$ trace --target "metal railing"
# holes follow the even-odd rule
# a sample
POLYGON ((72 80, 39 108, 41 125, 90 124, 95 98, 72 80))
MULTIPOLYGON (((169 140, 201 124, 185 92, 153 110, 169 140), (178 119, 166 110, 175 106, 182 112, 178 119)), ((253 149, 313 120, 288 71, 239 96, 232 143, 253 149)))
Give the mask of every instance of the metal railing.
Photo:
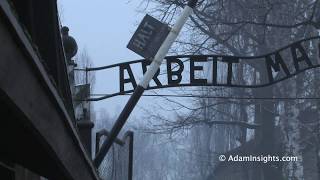
MULTIPOLYGON (((102 180, 132 180, 133 164, 133 136, 134 138, 133 132, 127 131, 122 139, 116 138, 114 143, 110 149, 110 150, 103 159, 99 167, 97 167, 98 172, 102 180)), ((107 138, 109 136, 109 132, 104 129, 96 133, 96 143, 95 154, 99 154, 98 153, 102 144, 107 138)))

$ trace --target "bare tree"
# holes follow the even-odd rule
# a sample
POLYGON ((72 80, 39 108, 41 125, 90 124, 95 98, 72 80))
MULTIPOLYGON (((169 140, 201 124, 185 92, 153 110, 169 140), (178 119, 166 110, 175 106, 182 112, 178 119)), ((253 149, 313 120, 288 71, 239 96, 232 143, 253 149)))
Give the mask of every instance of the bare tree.
MULTIPOLYGON (((320 16, 318 0, 220 0, 202 0, 187 25, 181 37, 172 49, 172 53, 200 54, 209 53, 249 56, 265 54, 286 45, 294 41, 316 35, 320 16)), ((190 129, 198 125, 206 125, 213 128, 203 129, 194 132, 194 136, 199 137, 203 133, 209 136, 215 133, 213 140, 205 139, 202 143, 220 143, 219 150, 226 151, 235 147, 236 139, 240 139, 240 144, 246 142, 247 129, 254 128, 258 125, 263 126, 255 132, 255 138, 261 142, 262 153, 274 153, 275 133, 279 128, 284 135, 285 154, 303 156, 304 151, 300 140, 314 137, 314 141, 319 142, 319 119, 314 119, 317 128, 311 128, 311 134, 305 133, 310 127, 303 125, 300 120, 300 112, 316 107, 317 113, 319 107, 317 103, 302 101, 281 102, 267 101, 233 101, 227 100, 219 101, 208 99, 194 99, 190 106, 180 102, 176 99, 166 98, 170 102, 175 104, 180 111, 175 111, 176 117, 169 119, 160 114, 156 114, 149 109, 150 117, 162 122, 153 126, 150 131, 159 133, 164 132, 170 133, 180 130, 190 129), (238 125, 233 127, 215 128, 218 123, 238 125), (254 119, 254 123, 249 123, 249 119, 254 119), (280 118, 280 124, 274 123, 280 118)), ((207 95, 229 95, 262 97, 263 96, 272 97, 276 95, 295 97, 299 96, 314 96, 318 94, 312 82, 305 83, 310 78, 316 80, 318 71, 314 70, 302 74, 307 78, 296 77, 291 79, 289 83, 282 83, 276 86, 254 90, 213 88, 208 88, 204 92, 202 87, 197 93, 201 92, 207 95), (309 92, 304 91, 311 88, 309 92)), ((155 4, 149 11, 170 23, 185 2, 181 0, 146 0, 143 2, 155 4)), ((303 161, 284 164, 282 175, 290 179, 302 179, 309 175, 304 175, 303 161)), ((279 176, 277 170, 269 166, 262 169, 265 179, 274 179, 279 176)), ((256 78, 266 79, 263 68, 256 64, 247 64, 254 68, 256 78)), ((240 68, 236 71, 240 79, 246 75, 246 68, 240 68)), ((216 152, 217 148, 209 146, 205 153, 216 152)), ((317 157, 319 146, 314 146, 315 150, 313 156, 317 157)), ((202 141, 193 140, 197 143, 202 141)))
MULTIPOLYGON (((75 59, 77 66, 78 69, 83 69, 93 67, 93 62, 86 48, 82 48, 77 54, 75 58, 75 59)), ((75 83, 78 84, 82 84, 89 83, 91 86, 91 90, 94 86, 95 82, 95 76, 94 72, 78 71, 76 71, 75 74, 75 83)))

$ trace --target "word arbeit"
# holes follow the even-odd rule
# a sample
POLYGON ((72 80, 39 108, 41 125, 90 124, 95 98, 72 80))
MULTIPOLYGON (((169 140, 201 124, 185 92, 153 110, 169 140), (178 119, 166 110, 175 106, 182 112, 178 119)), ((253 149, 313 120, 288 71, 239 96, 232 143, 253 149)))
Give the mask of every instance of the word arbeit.
MULTIPOLYGON (((269 85, 290 77, 304 70, 319 66, 318 62, 319 52, 319 38, 312 38, 294 43, 286 47, 272 53, 263 56, 249 57, 225 56, 212 56, 208 55, 194 56, 176 56, 166 57, 165 69, 166 80, 164 82, 163 78, 159 78, 160 70, 154 75, 153 79, 156 85, 148 88, 153 89, 166 87, 189 86, 228 86, 251 87, 260 87, 269 85), (242 84, 236 81, 234 76, 238 74, 234 71, 239 71, 239 65, 242 63, 254 67, 261 67, 257 70, 264 75, 266 80, 261 80, 260 83, 248 83, 242 84), (206 76, 196 76, 199 74, 210 64, 210 77, 206 76), (225 77, 219 77, 218 74, 224 72, 225 77), (187 81, 183 81, 183 79, 188 79, 187 81), (282 73, 282 77, 278 75, 282 73), (189 77, 182 78, 187 75, 189 77)), ((120 85, 120 93, 124 93, 130 91, 125 89, 125 84, 130 84, 135 88, 137 85, 136 79, 133 73, 129 61, 129 63, 123 63, 119 65, 120 85), (127 75, 125 78, 125 72, 127 75)), ((150 62, 149 60, 139 61, 139 62, 143 71, 141 72, 145 73, 150 62)))

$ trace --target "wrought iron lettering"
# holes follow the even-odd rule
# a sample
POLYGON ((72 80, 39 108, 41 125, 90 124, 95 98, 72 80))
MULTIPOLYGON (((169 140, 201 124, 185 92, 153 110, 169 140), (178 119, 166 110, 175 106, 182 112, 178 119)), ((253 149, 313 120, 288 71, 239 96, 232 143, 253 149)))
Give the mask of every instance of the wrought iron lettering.
MULTIPOLYGON (((312 37, 314 38, 305 39, 287 46, 276 51, 262 56, 243 57, 233 56, 205 55, 191 55, 169 56, 165 58, 166 62, 162 66, 153 78, 156 86, 149 86, 148 89, 154 89, 184 86, 222 86, 231 87, 254 88, 268 86, 294 76, 303 71, 320 66, 319 52, 320 42, 320 37, 312 37), (235 75, 235 70, 245 72, 240 83, 233 79, 235 75), (252 72, 259 71, 259 73, 267 73, 267 79, 260 79, 252 72), (203 75, 206 68, 210 70, 207 76, 203 75), (313 48, 310 47, 310 41, 313 46, 313 48)), ((137 74, 134 74, 131 68, 133 65, 137 66, 141 66, 142 72, 145 73, 150 62, 147 60, 138 60, 102 67, 85 69, 91 71, 114 68, 119 67, 119 91, 110 93, 104 97, 88 99, 91 100, 100 100, 122 94, 133 92, 133 89, 137 86, 136 79, 137 74), (131 84, 132 88, 126 89, 124 84, 131 84), (124 75, 126 71, 128 75, 126 79, 124 75)))

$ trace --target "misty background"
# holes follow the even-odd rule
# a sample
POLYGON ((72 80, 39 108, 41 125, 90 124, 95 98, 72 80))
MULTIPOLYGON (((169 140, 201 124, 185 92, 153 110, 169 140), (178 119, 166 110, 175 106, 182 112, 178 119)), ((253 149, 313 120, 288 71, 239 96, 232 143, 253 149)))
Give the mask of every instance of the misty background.
MULTIPOLYGON (((277 100, 276 97, 319 97, 319 70, 314 69, 270 87, 258 89, 207 87, 179 88, 147 91, 148 94, 178 94, 231 97, 269 97, 276 98, 271 100, 202 98, 143 97, 131 115, 121 135, 127 130, 133 130, 135 134, 134 149, 134 179, 177 180, 202 180, 226 177, 248 180, 257 178, 261 174, 268 179, 296 179, 317 180, 320 165, 319 130, 319 99, 277 100), (277 164, 270 167, 244 167, 240 163, 229 169, 217 170, 221 167, 217 157, 222 154, 243 149, 253 152, 258 148, 260 153, 275 153, 299 156, 303 161, 277 164), (253 129, 241 126, 231 126, 227 124, 216 124, 215 121, 237 121, 262 125, 260 129, 253 129)), ((233 1, 205 0, 199 6, 184 28, 175 44, 170 50, 170 54, 214 54, 252 56, 269 53, 298 40, 318 35, 320 13, 318 0, 237 0, 233 1)), ((77 41, 79 49, 76 59, 79 66, 103 66, 142 58, 125 47, 145 14, 149 13, 158 19, 172 25, 184 5, 184 1, 152 0, 107 1, 101 0, 83 1, 67 0, 59 0, 60 22, 70 28, 70 33, 77 41)), ((115 120, 128 100, 129 96, 118 96, 91 104, 95 125, 95 131, 105 128, 110 130, 115 120)), ((93 88, 91 93, 103 94, 116 87, 118 73, 104 71, 100 71, 92 75, 93 88)), ((254 79, 265 78, 261 68, 253 63, 249 64, 254 70, 254 79)), ((248 68, 236 69, 236 80, 240 81, 247 76, 248 68)), ((315 48, 317 44, 310 44, 310 48, 315 48)))

